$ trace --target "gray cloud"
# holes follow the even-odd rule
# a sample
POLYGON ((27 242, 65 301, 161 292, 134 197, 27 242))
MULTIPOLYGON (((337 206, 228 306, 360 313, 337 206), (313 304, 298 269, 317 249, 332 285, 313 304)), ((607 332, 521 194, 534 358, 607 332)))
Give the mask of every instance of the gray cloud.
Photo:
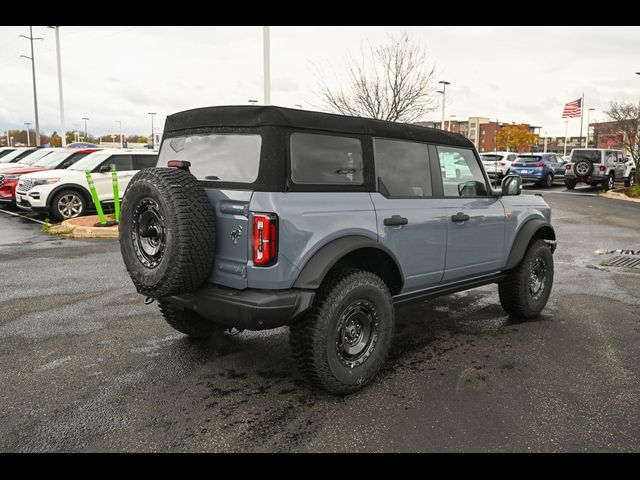
MULTIPOLYGON (((637 101, 640 94, 640 78, 633 73, 640 70, 637 54, 640 49, 640 34, 636 27, 302 27, 272 27, 272 102, 284 106, 302 104, 307 108, 320 104, 315 92, 316 83, 312 65, 323 65, 329 72, 340 69, 347 51, 357 53, 368 40, 373 44, 387 40, 389 34, 407 31, 424 43, 432 60, 438 65, 440 77, 449 81, 447 112, 459 118, 476 115, 541 125, 551 134, 564 134, 564 124, 560 117, 563 104, 585 94, 586 107, 596 107, 595 118, 604 119, 604 111, 611 100, 637 101)), ((82 127, 82 116, 90 117, 89 130, 94 133, 110 133, 117 129, 115 120, 122 120, 126 132, 144 133, 150 130, 149 110, 157 112, 156 123, 161 129, 165 115, 185 109, 215 104, 246 104, 249 99, 262 99, 262 27, 85 27, 61 27, 61 35, 67 128, 82 127)), ((28 33, 28 27, 1 27, 0 35, 0 130, 22 127, 24 122, 33 122, 33 105, 29 62, 18 57, 28 52, 28 42, 16 36, 28 33)), ((35 47, 41 128, 48 133, 59 128, 55 44, 52 30, 34 26, 34 35, 44 37, 35 47)), ((569 127, 577 133, 579 120, 573 120, 569 127)), ((440 119, 440 111, 434 111, 431 119, 440 119)))

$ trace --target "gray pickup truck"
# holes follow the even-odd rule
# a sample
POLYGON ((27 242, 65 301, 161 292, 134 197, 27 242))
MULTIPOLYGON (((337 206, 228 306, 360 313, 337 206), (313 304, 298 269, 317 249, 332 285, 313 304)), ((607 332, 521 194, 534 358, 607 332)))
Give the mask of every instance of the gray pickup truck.
POLYGON ((536 317, 546 305, 552 288, 556 237, 551 222, 551 210, 540 195, 521 195, 521 177, 506 176, 500 190, 493 190, 473 143, 460 135, 425 127, 270 106, 224 106, 191 110, 167 116, 157 167, 139 171, 131 181, 123 198, 119 240, 124 261, 138 293, 157 300, 161 312, 170 326, 192 337, 211 337, 232 329, 262 330, 288 325, 293 360, 312 385, 340 395, 360 389, 377 375, 387 355, 394 331, 395 307, 496 282, 502 307, 512 316, 527 319, 536 317))

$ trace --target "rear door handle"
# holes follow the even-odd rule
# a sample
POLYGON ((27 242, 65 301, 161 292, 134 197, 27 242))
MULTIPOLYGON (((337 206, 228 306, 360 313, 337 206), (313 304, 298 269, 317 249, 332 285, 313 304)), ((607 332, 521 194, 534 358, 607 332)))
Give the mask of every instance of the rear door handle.
POLYGON ((408 219, 399 215, 393 215, 392 217, 386 218, 383 220, 384 226, 400 226, 408 224, 408 219))
POLYGON ((454 215, 451 216, 451 220, 454 222, 459 223, 467 221, 471 218, 467 215, 462 212, 459 212, 454 215))

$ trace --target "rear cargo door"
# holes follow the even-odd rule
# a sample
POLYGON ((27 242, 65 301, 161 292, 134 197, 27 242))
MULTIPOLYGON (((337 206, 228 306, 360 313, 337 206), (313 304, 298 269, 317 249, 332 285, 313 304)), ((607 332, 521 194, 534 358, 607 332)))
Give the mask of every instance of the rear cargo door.
POLYGON ((249 205, 253 192, 245 190, 225 190, 210 188, 205 188, 210 201, 214 207, 216 216, 215 233, 216 237, 214 266, 209 276, 208 281, 234 288, 242 289, 247 287, 248 235, 249 231, 248 224, 248 217, 249 205))

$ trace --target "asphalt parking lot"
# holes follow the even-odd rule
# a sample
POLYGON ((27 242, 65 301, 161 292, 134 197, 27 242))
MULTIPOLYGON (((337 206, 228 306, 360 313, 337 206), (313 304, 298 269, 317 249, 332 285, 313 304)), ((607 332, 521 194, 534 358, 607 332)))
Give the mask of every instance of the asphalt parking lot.
POLYGON ((146 307, 127 276, 117 242, 107 240, 77 241, 44 235, 37 222, 0 212, 0 384, 0 451, 347 451, 638 451, 640 447, 640 271, 598 267, 607 256, 594 253, 599 249, 640 249, 640 205, 598 197, 593 189, 580 188, 571 193, 558 186, 542 193, 551 205, 559 242, 555 256, 556 274, 551 300, 539 320, 522 323, 512 322, 499 306, 497 287, 487 286, 400 309, 392 354, 383 373, 370 387, 343 399, 308 390, 290 361, 287 328, 261 333, 248 332, 210 342, 193 342, 164 324, 155 304, 146 307))

